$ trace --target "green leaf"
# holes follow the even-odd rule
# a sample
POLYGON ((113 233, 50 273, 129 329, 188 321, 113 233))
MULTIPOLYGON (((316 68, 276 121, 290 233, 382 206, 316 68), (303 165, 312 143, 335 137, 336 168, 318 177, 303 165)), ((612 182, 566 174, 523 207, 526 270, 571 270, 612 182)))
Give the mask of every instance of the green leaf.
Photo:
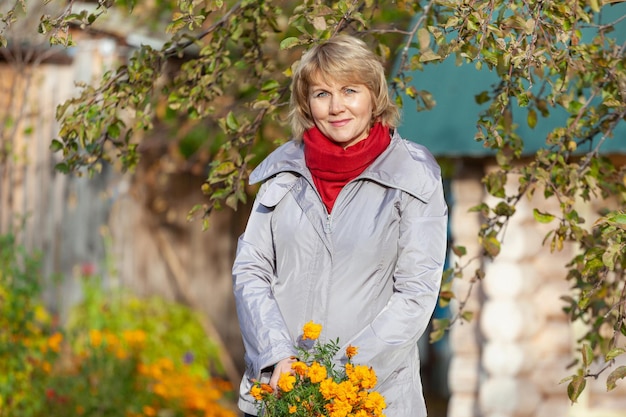
POLYGON ((505 197, 505 186, 507 179, 507 175, 503 172, 493 172, 485 176, 485 182, 487 187, 487 191, 492 195, 496 197, 503 198, 505 197))
POLYGON ((556 217, 548 213, 544 213, 535 208, 534 210, 533 208, 533 215, 536 221, 540 222, 541 223, 550 223, 556 217))
POLYGON ((423 51, 420 55, 419 61, 422 62, 427 62, 441 59, 441 56, 437 54, 431 49, 428 49, 423 51))
POLYGON ((606 361, 610 361, 623 354, 626 353, 626 349, 622 348, 614 348, 606 354, 605 359, 606 361))
POLYGON ((529 98, 527 94, 526 93, 522 93, 516 96, 518 100, 519 104, 520 107, 524 107, 528 106, 529 102, 529 98))
POLYGON ((234 171, 235 170, 235 166, 233 162, 227 161, 223 162, 216 167, 211 172, 212 175, 216 175, 223 176, 228 174, 234 171))
POLYGON ((445 329, 438 329, 440 330, 435 330, 430 333, 429 339, 430 343, 434 343, 442 339, 445 334, 445 329))
POLYGON ((50 148, 52 152, 56 152, 62 150, 64 146, 63 143, 56 139, 53 139, 51 143, 50 148))
POLYGON ((453 275, 455 271, 454 272, 454 268, 448 268, 443 271, 442 276, 441 282, 444 283, 444 282, 448 282, 449 280, 453 275))
POLYGON ((532 129, 534 129, 537 123, 537 114, 535 110, 533 109, 529 109, 528 111, 527 118, 527 122, 528 126, 532 129))
POLYGON ((490 99, 489 93, 487 91, 483 91, 479 94, 474 96, 474 98, 475 102, 479 105, 483 104, 489 101, 490 99))
POLYGON ((594 13, 599 13, 600 11, 600 4, 598 0, 589 0, 588 4, 590 6, 594 13))
POLYGON ((445 318, 443 319, 433 319, 432 322, 433 328, 436 330, 443 329, 447 329, 450 323, 450 319, 445 318))
POLYGON ((582 347, 582 354, 583 364, 585 368, 588 368, 594 360, 594 356, 593 351, 590 345, 585 343, 582 347))
POLYGON ((586 380, 582 375, 573 376, 571 381, 568 385, 567 389, 568 397, 572 403, 576 403, 580 395, 584 391, 586 384, 586 380))
POLYGON ((586 309, 590 302, 590 298, 588 297, 582 296, 584 297, 581 297, 577 304, 578 304, 579 309, 583 310, 586 309))
POLYGON ((69 167, 67 163, 62 162, 55 165, 55 169, 60 172, 66 174, 68 174, 70 171, 69 167))
MULTIPOLYGON (((455 294, 451 290, 442 288, 442 289, 439 294, 439 305, 442 307, 447 307, 452 299, 455 298, 455 294)), ((449 287, 451 283, 446 283, 448 284, 443 286, 444 287, 449 287)))
POLYGON ((504 202, 499 202, 494 209, 494 213, 500 216, 510 217, 511 216, 516 212, 515 207, 504 202))
POLYGON ((626 214, 622 213, 609 217, 608 220, 609 220, 616 223, 624 225, 626 225, 626 214))
POLYGON ((489 210, 490 212, 489 206, 485 203, 481 203, 481 204, 474 206, 469 209, 468 208, 468 212, 478 212, 482 214, 482 215, 486 217, 489 215, 489 210))
POLYGON ((252 104, 252 108, 255 109, 267 109, 271 107, 272 107, 271 102, 267 100, 259 100, 261 101, 256 101, 252 104))
POLYGON ((567 108, 569 112, 573 114, 577 114, 583 107, 583 103, 573 100, 568 104, 567 108))
POLYGON ((118 138, 120 134, 121 131, 120 126, 118 123, 114 123, 110 125, 109 125, 107 129, 107 133, 110 137, 114 138, 118 138))
POLYGON ((489 256, 494 257, 498 255, 501 249, 501 245, 499 241, 496 237, 490 236, 489 236, 482 240, 482 245, 484 249, 487 253, 489 256))
POLYGON ((620 366, 611 372, 607 378, 607 391, 609 391, 613 390, 616 386, 616 382, 620 379, 622 379, 626 377, 626 366, 620 366))
POLYGON ((221 200, 227 198, 227 196, 231 194, 231 190, 227 189, 219 189, 217 190, 211 194, 210 199, 213 200, 221 200))
POLYGON ((416 86, 410 86, 405 89, 405 94, 411 98, 414 99, 417 95, 417 89, 414 87, 416 86))
POLYGON ((289 49, 299 44, 300 42, 298 38, 296 37, 290 37, 283 39, 280 43, 280 49, 282 50, 289 49))
POLYGON ((450 319, 433 319, 432 322, 433 327, 433 331, 431 332, 429 337, 430 343, 434 343, 442 339, 450 323, 450 319))
POLYGON ((427 29, 423 28, 419 28, 417 34, 417 38, 420 46, 420 50, 424 51, 429 50, 431 36, 427 29))
POLYGON ((461 314, 461 318, 466 321, 468 322, 472 321, 472 320, 474 316, 474 312, 468 311, 466 311, 461 314))
POLYGON ((602 261, 606 266, 610 270, 614 270, 615 266, 615 259, 619 252, 621 248, 621 244, 614 244, 607 247, 605 251, 602 255, 602 261))
POLYGON ((187 23, 185 19, 184 18, 180 18, 180 19, 173 20, 170 24, 168 24, 165 31, 169 34, 173 34, 179 31, 185 27, 187 23))
POLYGON ((280 84, 275 80, 267 80, 262 86, 261 91, 266 92, 273 90, 274 90, 280 87, 280 84))
POLYGON ((591 274, 604 268, 605 266, 601 259, 595 257, 590 259, 585 263, 583 270, 583 274, 591 274))
POLYGON ((452 247, 453 252, 457 257, 461 257, 467 254, 467 251, 465 247, 457 245, 452 247))
POLYGON ((232 111, 228 113, 226 120, 226 124, 228 128, 234 131, 238 130, 239 126, 239 124, 235 116, 232 111))
POLYGON ((228 196, 225 201, 226 205, 234 210, 236 210, 238 201, 236 194, 232 194, 228 196))

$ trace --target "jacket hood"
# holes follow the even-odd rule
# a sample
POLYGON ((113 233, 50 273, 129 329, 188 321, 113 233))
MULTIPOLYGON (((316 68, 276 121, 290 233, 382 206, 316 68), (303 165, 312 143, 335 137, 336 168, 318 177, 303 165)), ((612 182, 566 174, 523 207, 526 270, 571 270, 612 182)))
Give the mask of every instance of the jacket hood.
MULTIPOLYGON (((390 146, 356 179, 366 179, 377 182, 385 186, 399 189, 406 192, 423 201, 427 202, 440 181, 440 168, 433 156, 424 146, 402 139, 397 131, 393 131, 390 146)), ((304 177, 312 183, 312 177, 305 163, 303 142, 291 140, 273 151, 250 175, 250 184, 262 182, 282 172, 291 172, 304 177)))

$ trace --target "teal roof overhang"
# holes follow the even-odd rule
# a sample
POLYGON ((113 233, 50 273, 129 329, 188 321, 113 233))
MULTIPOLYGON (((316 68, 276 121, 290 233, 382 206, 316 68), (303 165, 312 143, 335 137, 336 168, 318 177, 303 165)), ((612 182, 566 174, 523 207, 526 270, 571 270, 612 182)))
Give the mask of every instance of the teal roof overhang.
MULTIPOLYGON (((415 101, 403 95, 402 123, 397 129, 403 137, 424 145, 437 157, 484 157, 494 155, 494 151, 474 139, 480 112, 486 109, 487 104, 480 105, 476 103, 475 97, 484 91, 489 91, 498 80, 497 74, 485 66, 479 71, 471 62, 456 66, 454 55, 442 62, 425 64, 423 69, 411 73, 413 85, 419 90, 425 90, 431 93, 436 104, 431 110, 416 111, 415 101)), ((516 133, 521 137, 524 143, 523 155, 529 155, 544 147, 547 134, 557 127, 566 125, 566 120, 569 115, 564 109, 550 108, 550 117, 544 118, 538 115, 536 127, 530 128, 526 122, 525 109, 513 109, 514 120, 517 125, 516 133)), ((622 3, 602 7, 602 23, 611 22, 620 20, 611 34, 618 44, 624 44, 626 40, 626 4, 622 3)), ((626 121, 621 120, 615 128, 613 136, 605 140, 600 148, 603 153, 617 153, 626 154, 626 121)), ((400 62, 396 62, 396 70, 400 62)))

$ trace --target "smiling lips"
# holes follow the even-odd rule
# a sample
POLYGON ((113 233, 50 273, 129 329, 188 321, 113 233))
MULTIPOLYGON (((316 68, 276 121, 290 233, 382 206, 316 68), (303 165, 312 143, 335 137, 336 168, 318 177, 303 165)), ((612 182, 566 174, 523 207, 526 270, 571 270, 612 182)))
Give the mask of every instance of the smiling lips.
POLYGON ((335 127, 341 127, 346 125, 346 124, 350 122, 350 119, 342 119, 344 120, 330 121, 329 122, 330 124, 335 127))

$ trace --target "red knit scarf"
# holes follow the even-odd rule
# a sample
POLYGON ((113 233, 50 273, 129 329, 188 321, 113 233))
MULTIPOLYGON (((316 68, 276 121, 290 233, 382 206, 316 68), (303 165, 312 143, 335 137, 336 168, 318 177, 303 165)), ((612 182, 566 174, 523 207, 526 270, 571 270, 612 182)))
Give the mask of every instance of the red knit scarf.
POLYGON ((322 134, 320 130, 315 126, 305 131, 303 137, 305 146, 304 150, 305 162, 311 173, 316 187, 329 213, 330 213, 338 194, 345 185, 360 174, 386 149, 390 142, 389 130, 380 123, 376 123, 370 130, 368 137, 345 149, 322 134))

